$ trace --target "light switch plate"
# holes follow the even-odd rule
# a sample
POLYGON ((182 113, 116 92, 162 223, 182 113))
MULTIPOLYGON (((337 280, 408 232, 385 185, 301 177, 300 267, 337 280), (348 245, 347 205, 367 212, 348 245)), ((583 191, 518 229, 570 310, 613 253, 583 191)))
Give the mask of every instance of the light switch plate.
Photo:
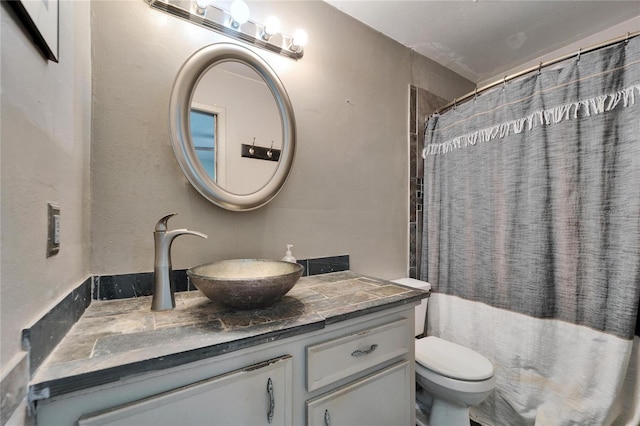
POLYGON ((47 250, 47 258, 57 254, 60 248, 60 208, 58 204, 52 203, 48 203, 48 227, 47 250))

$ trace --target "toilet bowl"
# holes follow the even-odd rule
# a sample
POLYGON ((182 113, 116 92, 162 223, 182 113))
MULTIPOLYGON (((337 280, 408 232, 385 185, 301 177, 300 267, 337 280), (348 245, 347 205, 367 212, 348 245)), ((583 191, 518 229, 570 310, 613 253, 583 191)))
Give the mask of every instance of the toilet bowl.
MULTIPOLYGON (((482 402, 495 388, 494 368, 490 361, 480 354, 464 346, 433 336, 415 339, 416 381, 424 391, 417 398, 424 403, 425 394, 431 404, 428 420, 428 426, 446 426, 469 425, 469 408, 482 402)), ((416 306, 415 335, 420 337, 424 332, 428 299, 423 299, 422 305, 416 306)), ((431 285, 426 282, 408 278, 394 280, 394 282, 414 288, 430 291, 431 285)), ((423 424, 421 417, 417 412, 417 424, 423 424)))

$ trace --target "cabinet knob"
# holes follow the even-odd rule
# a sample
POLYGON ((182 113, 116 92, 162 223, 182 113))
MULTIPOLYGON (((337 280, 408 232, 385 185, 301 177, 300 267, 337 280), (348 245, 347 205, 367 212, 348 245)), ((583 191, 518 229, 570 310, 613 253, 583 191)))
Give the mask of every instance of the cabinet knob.
POLYGON ((358 357, 356 356, 361 356, 370 354, 379 346, 376 344, 372 344, 369 349, 365 350, 356 350, 350 354, 352 355, 350 356, 358 357))
POLYGON ((330 415, 328 409, 326 409, 324 413, 324 418, 325 426, 330 426, 330 415))
POLYGON ((267 392, 269 395, 270 404, 268 413, 267 414, 267 419, 269 424, 273 423, 272 422, 275 409, 275 404, 274 393, 273 384, 271 378, 268 378, 267 385, 267 392))

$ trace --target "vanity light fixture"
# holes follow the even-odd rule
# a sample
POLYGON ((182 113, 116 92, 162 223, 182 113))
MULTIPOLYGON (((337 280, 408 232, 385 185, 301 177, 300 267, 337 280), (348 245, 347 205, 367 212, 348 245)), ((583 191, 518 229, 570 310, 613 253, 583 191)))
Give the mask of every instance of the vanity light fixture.
POLYGON ((307 33, 302 30, 298 30, 291 36, 280 32, 280 22, 276 16, 269 16, 263 24, 251 20, 249 6, 242 0, 234 0, 229 10, 222 9, 209 0, 143 0, 151 7, 192 23, 235 39, 293 59, 301 59, 304 52, 304 46, 308 39, 307 33))

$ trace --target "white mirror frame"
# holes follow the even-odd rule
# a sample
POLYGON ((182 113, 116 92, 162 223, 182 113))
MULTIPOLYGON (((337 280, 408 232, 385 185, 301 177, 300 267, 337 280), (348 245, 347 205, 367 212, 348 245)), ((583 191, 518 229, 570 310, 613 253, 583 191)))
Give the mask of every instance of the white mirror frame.
POLYGON ((185 61, 178 73, 171 93, 169 113, 169 121, 171 141, 175 156, 183 172, 194 188, 211 202, 225 209, 235 211, 244 211, 257 209, 272 200, 283 187, 289 175, 295 154, 296 132, 294 113, 290 100, 282 83, 271 67, 261 58, 249 49, 231 43, 217 43, 205 47, 197 51, 185 61), (192 141, 189 116, 194 92, 201 77, 211 68, 226 61, 234 61, 243 63, 257 72, 266 83, 273 95, 281 118, 283 142, 280 158, 273 176, 263 187, 251 194, 236 194, 226 190, 211 179, 199 161, 192 141))

